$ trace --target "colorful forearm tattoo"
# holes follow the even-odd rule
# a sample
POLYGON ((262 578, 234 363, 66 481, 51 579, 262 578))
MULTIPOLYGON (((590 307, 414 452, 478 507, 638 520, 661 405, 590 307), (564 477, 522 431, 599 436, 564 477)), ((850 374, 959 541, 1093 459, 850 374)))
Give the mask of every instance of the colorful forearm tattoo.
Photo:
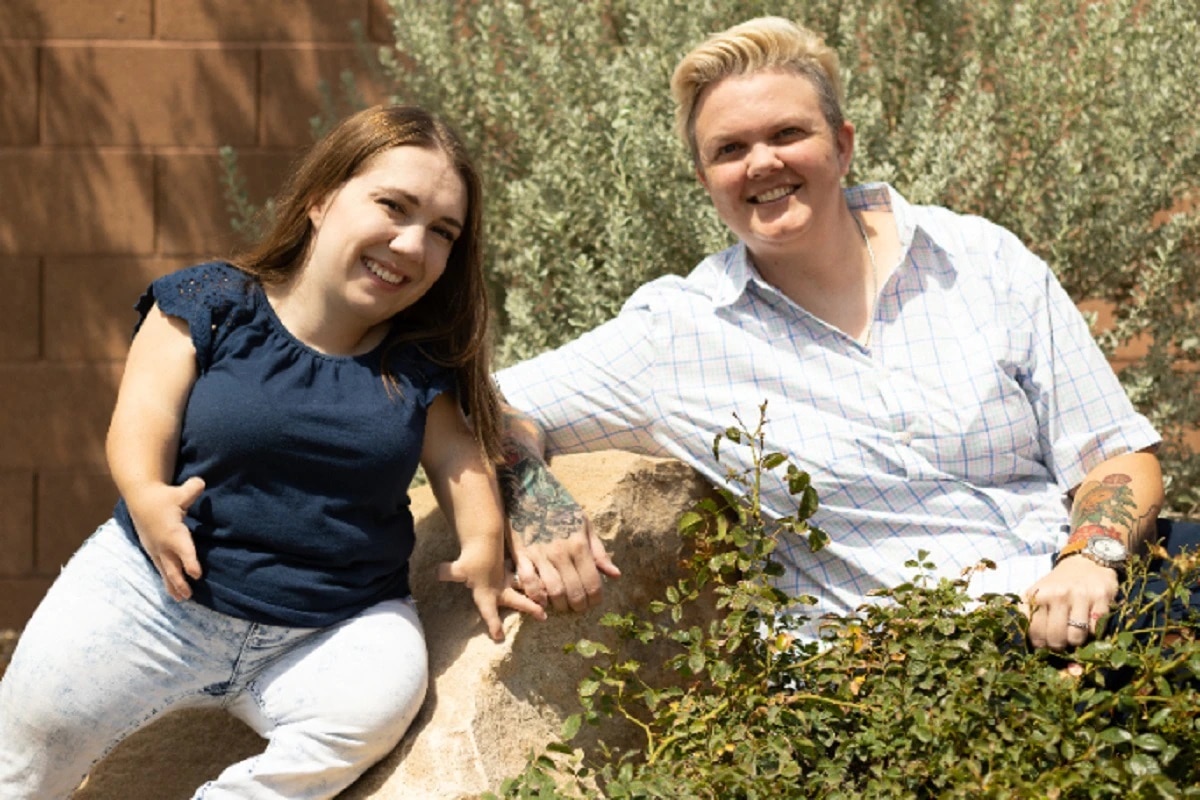
POLYGON ((499 470, 499 483, 513 533, 525 544, 540 543, 567 537, 582 527, 584 520, 582 509, 551 473, 545 463, 526 446, 509 439, 506 443, 506 460, 499 470))
POLYGON ((1147 518, 1152 518, 1157 512, 1157 508, 1152 508, 1145 515, 1137 516, 1137 502, 1131 487, 1132 479, 1128 474, 1113 473, 1098 481, 1090 481, 1082 485, 1077 493, 1071 515, 1072 532, 1064 549, 1080 546, 1088 539, 1096 535, 1104 535, 1124 541, 1128 538, 1123 533, 1135 534, 1140 530, 1147 518))

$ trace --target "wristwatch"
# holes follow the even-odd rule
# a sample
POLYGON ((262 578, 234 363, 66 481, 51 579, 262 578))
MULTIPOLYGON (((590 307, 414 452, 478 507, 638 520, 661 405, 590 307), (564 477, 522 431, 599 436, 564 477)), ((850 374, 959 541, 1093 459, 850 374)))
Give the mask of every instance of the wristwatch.
POLYGON ((1057 562, 1069 556, 1078 554, 1102 566, 1113 569, 1119 573, 1123 573, 1128 559, 1128 551, 1123 542, 1113 537, 1101 534, 1097 534, 1088 538, 1079 546, 1065 548, 1059 555, 1057 562))

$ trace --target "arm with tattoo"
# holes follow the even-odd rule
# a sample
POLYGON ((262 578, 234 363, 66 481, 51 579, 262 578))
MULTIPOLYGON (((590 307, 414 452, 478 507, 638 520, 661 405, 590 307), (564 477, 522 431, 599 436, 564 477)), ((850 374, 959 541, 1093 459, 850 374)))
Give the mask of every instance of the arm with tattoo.
POLYGON ((609 558, 600 540, 594 536, 583 510, 552 473, 544 460, 545 445, 543 432, 532 419, 509 406, 503 405, 505 462, 497 471, 510 527, 510 545, 517 574, 523 589, 531 598, 543 604, 550 603, 558 610, 585 610, 599 602, 602 592, 601 574, 618 577, 619 571, 609 558))
POLYGON ((1059 650, 1082 645, 1096 630, 1098 622, 1110 611, 1119 589, 1118 575, 1114 570, 1079 555, 1086 541, 1097 534, 1120 540, 1131 553, 1136 552, 1154 532, 1156 519, 1163 502, 1162 470, 1153 452, 1135 452, 1109 458, 1091 470, 1073 495, 1070 538, 1052 571, 1032 586, 1023 596, 1030 616, 1029 639, 1033 644, 1059 650))
POLYGON ((1141 498, 1136 492, 1137 486, 1132 475, 1127 471, 1111 472, 1101 477, 1086 480, 1075 493, 1071 516, 1071 534, 1062 551, 1063 555, 1078 552, 1091 536, 1104 535, 1116 539, 1125 544, 1131 554, 1137 552, 1155 529, 1155 523, 1161 507, 1161 496, 1152 491, 1147 500, 1143 491, 1141 498))
POLYGON ((544 438, 539 428, 526 416, 506 406, 505 411, 505 463, 500 467, 501 488, 513 535, 526 545, 549 542, 557 538, 565 538, 584 524, 584 514, 579 505, 550 471, 544 459, 544 438))

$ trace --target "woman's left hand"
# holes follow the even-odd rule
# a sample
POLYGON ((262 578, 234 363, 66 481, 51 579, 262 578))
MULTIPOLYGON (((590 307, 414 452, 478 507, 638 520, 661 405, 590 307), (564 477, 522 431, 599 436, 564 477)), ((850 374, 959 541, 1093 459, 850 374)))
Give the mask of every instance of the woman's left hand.
POLYGON ((540 620, 547 619, 545 609, 514 587, 514 575, 501 565, 497 569, 493 559, 474 559, 471 554, 464 552, 455 561, 440 563, 437 576, 441 581, 464 583, 472 592, 474 602, 482 617, 493 640, 500 642, 504 640, 504 632, 499 613, 499 607, 507 607, 530 615, 540 620))
POLYGON ((1096 632, 1097 622, 1108 613, 1119 587, 1116 570, 1097 564, 1082 555, 1074 555, 1063 559, 1051 572, 1028 589, 1023 596, 1022 610, 1029 619, 1028 637, 1033 646, 1060 651, 1081 646, 1096 632))

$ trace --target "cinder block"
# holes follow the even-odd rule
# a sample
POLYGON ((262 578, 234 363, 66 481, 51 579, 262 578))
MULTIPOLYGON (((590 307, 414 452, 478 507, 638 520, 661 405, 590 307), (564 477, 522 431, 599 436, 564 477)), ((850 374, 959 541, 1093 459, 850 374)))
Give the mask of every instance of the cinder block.
POLYGON ((268 147, 282 146, 303 147, 313 143, 310 119, 325 112, 321 86, 327 93, 326 102, 331 99, 340 114, 353 110, 343 86, 342 73, 348 70, 354 77, 355 92, 368 104, 382 102, 386 97, 381 81, 373 74, 360 51, 351 47, 310 47, 298 46, 266 50, 262 54, 261 112, 260 145, 268 147))
POLYGON ((0 471, 0 577, 27 577, 34 572, 34 480, 32 471, 0 471))
POLYGON ((1115 373, 1119 376, 1123 371, 1136 363, 1136 362, 1126 359, 1110 358, 1109 363, 1115 373))
MULTIPOLYGON (((222 177, 222 166, 218 155, 179 155, 161 155, 156 159, 159 193, 157 204, 158 235, 158 253, 170 256, 200 254, 210 257, 226 257, 239 242, 234 232, 222 177)), ((251 201, 259 207, 279 189, 296 155, 297 151, 238 151, 238 165, 251 201)))
POLYGON ((38 84, 37 75, 37 49, 31 45, 7 44, 0 46, 0 98, 4 98, 0 105, 0 145, 32 145, 37 143, 38 132, 37 105, 38 84))
POLYGON ((151 281, 185 264, 184 259, 128 258, 107 257, 103 258, 72 257, 47 260, 44 271, 44 334, 45 358, 56 361, 124 361, 137 315, 133 306, 151 281))
POLYGON ((43 50, 43 142, 56 145, 214 146, 223 144, 248 145, 254 144, 257 53, 246 47, 170 48, 137 45, 105 47, 59 45, 43 50))
POLYGON ((52 577, 30 577, 28 578, 0 578, 0 629, 22 630, 52 582, 52 577))
POLYGON ((41 276, 39 261, 35 258, 17 258, 0 256, 0 286, 5 287, 0 293, 0 361, 19 361, 37 359, 40 354, 39 319, 40 302, 39 291, 41 276))
MULTIPOLYGON (((1109 301, 1093 299, 1086 299, 1078 303, 1078 308, 1083 312, 1096 315, 1096 322, 1092 329, 1094 336, 1112 328, 1114 324, 1114 305, 1109 301)), ((1118 364, 1123 367, 1129 363, 1138 361, 1144 358, 1148 351, 1152 338, 1146 335, 1139 335, 1121 346, 1112 355, 1112 361, 1115 368, 1118 364)))
POLYGON ((62 364, 42 362, 28 365, 0 364, 0 470, 85 469, 106 469, 104 441, 120 378, 121 363, 90 363, 62 364))
POLYGON ((394 44, 393 28, 394 20, 390 5, 384 0, 370 0, 369 7, 369 21, 367 29, 368 39, 374 42, 382 44, 394 44))
POLYGON ((5 0, 0 5, 0 31, 6 39, 113 39, 148 38, 151 34, 152 0, 90 0, 83 2, 76 0, 5 0))
POLYGON ((0 185, 6 198, 0 220, 0 254, 62 255, 67 254, 150 254, 153 248, 153 159, 148 154, 36 148, 32 149, 0 149, 0 185))
POLYGON ((107 472, 50 471, 39 474, 37 490, 37 533, 36 570, 38 575, 49 576, 56 574, 83 542, 99 525, 110 517, 118 495, 111 478, 107 472))
POLYGON ((365 27, 368 15, 368 0, 326 0, 298 3, 293 0, 174 0, 157 5, 156 38, 167 40, 267 41, 274 42, 317 41, 352 41, 350 22, 355 20, 365 27))

